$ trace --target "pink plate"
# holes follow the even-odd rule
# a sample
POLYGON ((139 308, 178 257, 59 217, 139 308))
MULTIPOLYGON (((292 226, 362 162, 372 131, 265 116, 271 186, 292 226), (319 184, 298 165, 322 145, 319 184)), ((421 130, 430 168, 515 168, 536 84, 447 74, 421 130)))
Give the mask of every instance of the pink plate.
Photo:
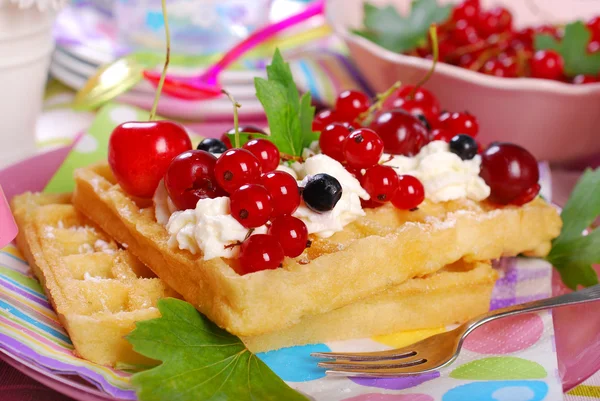
MULTIPOLYGON (((554 310, 553 314, 559 370, 565 392, 583 381, 600 369, 600 316, 597 312, 597 304, 583 304, 554 310)), ((69 152, 69 148, 62 148, 26 160, 0 171, 0 184, 3 188, 7 198, 11 199, 14 195, 27 191, 41 191, 69 152)), ((0 358, 30 377, 56 390, 77 400, 89 401, 117 400, 81 383, 72 377, 55 375, 44 372, 21 360, 16 355, 0 352, 0 358)), ((553 291, 554 295, 570 291, 562 285, 556 273, 553 282, 553 291)))

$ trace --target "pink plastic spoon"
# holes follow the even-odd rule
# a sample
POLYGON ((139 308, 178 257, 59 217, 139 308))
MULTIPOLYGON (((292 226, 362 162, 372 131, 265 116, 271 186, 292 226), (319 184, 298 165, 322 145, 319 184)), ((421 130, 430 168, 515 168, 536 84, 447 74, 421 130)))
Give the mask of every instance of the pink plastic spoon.
MULTIPOLYGON (((217 62, 200 75, 192 77, 171 75, 167 75, 163 87, 164 92, 174 97, 191 100, 208 99, 221 95, 221 86, 219 83, 219 74, 248 51, 270 38, 281 31, 293 26, 310 18, 324 13, 324 0, 317 0, 301 12, 278 22, 268 25, 258 30, 230 50, 217 62)), ((160 73, 146 70, 144 74, 145 79, 149 81, 156 87, 160 79, 160 73)))

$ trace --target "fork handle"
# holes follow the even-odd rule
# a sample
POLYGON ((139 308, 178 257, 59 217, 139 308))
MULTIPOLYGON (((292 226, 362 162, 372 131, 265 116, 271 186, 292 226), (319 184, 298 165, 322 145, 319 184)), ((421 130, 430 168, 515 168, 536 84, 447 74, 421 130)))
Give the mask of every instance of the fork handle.
POLYGON ((554 297, 506 307, 488 312, 469 321, 464 324, 465 330, 465 336, 478 327, 490 321, 505 317, 542 310, 600 300, 600 284, 582 290, 554 297))

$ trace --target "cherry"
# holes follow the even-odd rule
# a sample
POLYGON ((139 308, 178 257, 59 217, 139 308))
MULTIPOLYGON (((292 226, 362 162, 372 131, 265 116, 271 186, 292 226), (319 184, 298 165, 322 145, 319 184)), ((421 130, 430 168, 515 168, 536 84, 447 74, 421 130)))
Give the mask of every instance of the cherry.
POLYGON ((255 183, 258 181, 261 174, 261 168, 259 160, 249 151, 245 149, 234 148, 226 151, 218 158, 215 164, 214 171, 216 180, 220 187, 230 194, 244 184, 255 183))
POLYGON ((343 151, 343 145, 344 141, 354 129, 341 123, 333 123, 326 126, 321 132, 319 139, 319 145, 322 153, 340 162, 344 161, 343 151))
POLYGON ((412 114, 421 114, 425 116, 429 122, 436 119, 440 111, 440 104, 436 97, 429 91, 422 87, 415 88, 413 85, 406 85, 396 90, 389 98, 384 101, 384 109, 389 110, 401 108, 412 114))
POLYGON ((476 26, 477 26, 477 30, 482 37, 487 38, 492 35, 501 33, 510 30, 512 27, 512 22, 513 18, 511 13, 506 8, 499 7, 480 14, 476 26))
POLYGON ((228 135, 228 133, 225 133, 221 135, 220 139, 225 145, 227 149, 231 149, 233 147, 230 139, 228 135))
POLYGON ((534 55, 530 63, 532 77, 537 78, 541 78, 555 80, 559 80, 563 77, 564 71, 564 62, 562 56, 556 52, 551 50, 539 50, 534 55))
POLYGON ((338 117, 335 112, 329 109, 325 109, 317 113, 313 121, 312 126, 312 130, 318 132, 322 131, 326 126, 337 121, 338 117))
POLYGON ((385 151, 392 154, 410 156, 415 156, 428 141, 428 134, 427 130, 417 118, 403 110, 391 110, 379 114, 369 127, 377 133, 383 141, 385 151))
POLYGON ((336 113, 340 117, 349 121, 353 121, 362 113, 368 110, 370 106, 370 98, 363 92, 355 90, 347 90, 340 93, 337 98, 335 107, 336 113))
POLYGON ((451 16, 451 20, 455 22, 462 20, 472 23, 476 22, 479 11, 479 5, 478 1, 468 0, 459 4, 453 8, 451 16))
POLYGON ((268 191, 264 186, 255 184, 246 184, 237 189, 231 194, 230 203, 231 215, 242 225, 247 228, 255 228, 264 225, 269 219, 273 210, 271 198, 268 191))
POLYGON ((536 159, 525 149, 517 145, 509 143, 500 143, 496 142, 489 146, 481 155, 482 159, 480 175, 491 189, 491 194, 489 198, 492 202, 500 204, 508 204, 522 196, 539 181, 539 171, 536 159))
POLYGON ((465 134, 475 138, 479 131, 479 125, 477 119, 472 115, 467 112, 462 113, 458 112, 446 113, 441 116, 439 122, 440 127, 457 134, 465 134))
POLYGON ((114 129, 109 140, 108 153, 108 162, 115 177, 120 186, 130 195, 145 198, 151 198, 159 184, 173 158, 183 152, 192 148, 191 142, 184 128, 175 122, 167 121, 150 121, 146 122, 128 122, 121 124, 114 129))
POLYGON ((242 146, 245 149, 252 153, 259 161, 263 172, 267 172, 275 170, 279 164, 280 160, 280 153, 276 145, 271 141, 264 139, 252 139, 242 146))
POLYGON ((225 195, 223 191, 218 187, 214 174, 214 168, 217 158, 210 153, 202 150, 190 150, 180 154, 172 160, 164 176, 165 186, 169 196, 179 210, 194 209, 199 199, 212 198, 225 195))
POLYGON ((432 130, 430 136, 432 141, 435 141, 440 140, 449 143, 452 138, 456 135, 455 133, 446 129, 439 128, 441 129, 436 129, 432 130))
POLYGON ((284 259, 284 251, 277 239, 273 235, 263 234, 254 234, 244 241, 240 247, 240 267, 243 274, 279 268, 284 259))
POLYGON ((273 209, 272 216, 275 217, 282 215, 291 214, 296 211, 300 203, 300 194, 296 179, 289 174, 283 171, 274 171, 262 174, 260 182, 267 190, 271 197, 273 209))
POLYGON ((476 28, 465 20, 461 20, 456 23, 455 29, 450 33, 450 37, 453 43, 459 46, 464 46, 474 44, 480 41, 481 39, 476 28))
POLYGON ((344 158, 350 167, 357 168, 368 168, 378 163, 383 153, 384 143, 378 134, 373 130, 366 128, 361 128, 351 132, 344 141, 343 148, 343 152, 344 158))
POLYGON ((274 219, 268 230, 268 233, 277 239, 283 249, 285 256, 292 257, 297 257, 304 251, 307 246, 308 240, 308 230, 306 224, 301 220, 292 216, 281 216, 274 219))
POLYGON ((422 184, 416 177, 409 175, 400 175, 398 178, 398 187, 391 200, 392 203, 396 208, 404 210, 410 210, 418 207, 423 201, 425 197, 425 192, 422 184))
POLYGON ((597 77, 592 76, 588 75, 578 75, 573 78, 573 83, 576 84, 584 84, 595 83, 599 82, 597 77))
POLYGON ((396 190, 398 186, 398 175, 392 167, 380 165, 375 165, 367 170, 361 180, 361 184, 370 196, 372 201, 380 203, 384 203, 389 201, 396 190))
POLYGON ((512 205, 521 206, 532 201, 539 193, 541 189, 541 187, 539 184, 535 184, 527 190, 521 195, 514 199, 511 203, 512 205))

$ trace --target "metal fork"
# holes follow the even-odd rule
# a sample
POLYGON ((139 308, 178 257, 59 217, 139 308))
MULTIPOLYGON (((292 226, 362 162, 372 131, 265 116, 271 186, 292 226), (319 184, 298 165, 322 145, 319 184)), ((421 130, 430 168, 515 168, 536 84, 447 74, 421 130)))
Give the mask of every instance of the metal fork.
POLYGON ((453 330, 433 336, 406 347, 402 348, 378 352, 354 353, 311 353, 314 357, 336 360, 331 362, 320 362, 317 366, 329 369, 326 374, 349 376, 378 377, 385 377, 420 374, 437 370, 451 363, 457 358, 466 337, 479 326, 494 320, 505 317, 558 307, 578 304, 591 301, 600 300, 600 284, 583 290, 555 297, 512 306, 488 312, 470 320, 453 330))

